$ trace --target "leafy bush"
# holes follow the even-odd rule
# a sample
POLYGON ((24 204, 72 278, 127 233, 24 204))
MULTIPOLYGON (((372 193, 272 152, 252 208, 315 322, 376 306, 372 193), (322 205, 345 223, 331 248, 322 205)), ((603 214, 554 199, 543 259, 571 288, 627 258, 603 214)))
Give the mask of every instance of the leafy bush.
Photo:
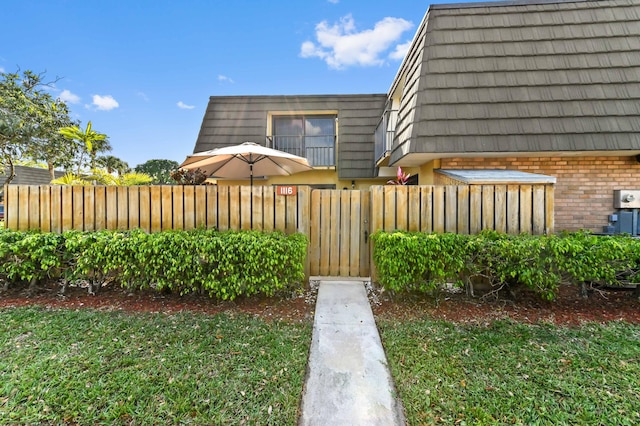
POLYGON ((458 280, 458 276, 465 266, 464 261, 468 236, 456 234, 431 234, 398 231, 391 233, 378 232, 372 235, 374 246, 373 258, 381 281, 387 289, 395 291, 410 290, 429 291, 444 283, 458 280))
POLYGON ((62 278, 64 288, 70 282, 84 280, 90 283, 90 291, 95 292, 106 282, 114 281, 131 290, 150 288, 184 293, 201 292, 224 300, 257 293, 272 295, 279 291, 290 289, 304 280, 304 266, 307 248, 307 238, 302 234, 286 235, 280 232, 266 233, 252 231, 222 232, 208 230, 186 231, 172 231, 148 234, 140 230, 87 232, 70 231, 63 234, 3 231, 0 231, 0 276, 6 283, 25 281, 33 282, 49 278, 62 278))
POLYGON ((432 234, 401 232, 386 233, 378 232, 372 236, 374 243, 373 257, 379 281, 385 288, 395 291, 430 291, 445 283, 452 283, 472 289, 474 284, 483 283, 495 291, 505 289, 513 290, 519 287, 529 288, 545 299, 551 300, 556 297, 559 285, 565 283, 584 286, 586 282, 613 286, 639 281, 640 240, 623 236, 598 236, 583 232, 567 233, 560 235, 540 236, 500 234, 494 231, 484 231, 478 235, 432 234))
POLYGON ((2 262, 0 266, 0 276, 8 282, 28 282, 32 285, 43 279, 58 276, 62 265, 62 255, 64 244, 64 239, 60 234, 29 232, 14 232, 3 230, 0 233, 0 258, 2 262))

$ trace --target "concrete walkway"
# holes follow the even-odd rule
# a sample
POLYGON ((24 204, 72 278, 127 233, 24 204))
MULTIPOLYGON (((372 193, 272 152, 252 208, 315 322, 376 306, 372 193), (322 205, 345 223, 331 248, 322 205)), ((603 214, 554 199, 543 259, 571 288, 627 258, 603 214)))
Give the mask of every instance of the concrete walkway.
POLYGON ((367 296, 363 281, 321 281, 319 285, 306 383, 303 395, 299 425, 305 426, 326 425, 379 425, 392 426, 405 424, 401 403, 397 400, 383 349, 367 296))

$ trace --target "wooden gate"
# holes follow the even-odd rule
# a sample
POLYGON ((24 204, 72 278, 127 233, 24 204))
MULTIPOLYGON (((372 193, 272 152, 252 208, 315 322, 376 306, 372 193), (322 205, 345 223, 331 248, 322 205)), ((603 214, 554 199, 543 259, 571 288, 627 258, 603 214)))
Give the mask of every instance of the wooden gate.
POLYGON ((310 275, 318 276, 368 277, 370 273, 370 254, 369 250, 370 220, 370 192, 357 190, 313 190, 311 194, 311 201, 310 212, 311 216, 309 233, 310 237, 309 263, 310 275))

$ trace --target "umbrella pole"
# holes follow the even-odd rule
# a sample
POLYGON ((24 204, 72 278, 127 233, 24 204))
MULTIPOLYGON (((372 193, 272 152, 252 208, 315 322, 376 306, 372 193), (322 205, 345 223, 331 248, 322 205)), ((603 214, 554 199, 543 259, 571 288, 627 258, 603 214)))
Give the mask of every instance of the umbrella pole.
POLYGON ((252 231, 253 229, 253 163, 250 163, 250 187, 251 191, 250 198, 250 211, 251 215, 250 224, 252 231))

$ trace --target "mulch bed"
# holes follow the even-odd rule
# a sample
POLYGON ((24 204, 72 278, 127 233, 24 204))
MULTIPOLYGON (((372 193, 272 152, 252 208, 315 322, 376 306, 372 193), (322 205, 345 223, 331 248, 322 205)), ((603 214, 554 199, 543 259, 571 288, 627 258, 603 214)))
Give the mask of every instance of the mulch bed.
MULTIPOLYGON (((427 317, 462 323, 473 323, 484 324, 494 320, 505 319, 527 323, 547 322, 559 325, 576 325, 586 322, 626 321, 632 323, 640 323, 640 301, 631 289, 599 289, 591 292, 588 299, 581 298, 576 286, 563 286, 556 301, 543 301, 533 294, 522 292, 514 299, 503 297, 480 297, 470 298, 459 292, 442 292, 437 295, 390 295, 384 292, 375 291, 371 292, 372 310, 377 317, 388 319, 412 319, 427 317)), ((267 319, 297 322, 311 321, 313 317, 315 294, 311 288, 303 293, 284 297, 253 297, 237 299, 233 301, 219 301, 200 295, 189 295, 165 294, 149 291, 131 293, 116 286, 107 286, 97 295, 90 295, 85 288, 70 287, 65 296, 59 295, 59 287, 54 284, 39 289, 34 295, 28 295, 25 287, 12 287, 0 295, 0 308, 30 305, 37 305, 49 308, 114 310, 122 311, 172 313, 186 311, 210 314, 225 312, 250 314, 267 319)))

